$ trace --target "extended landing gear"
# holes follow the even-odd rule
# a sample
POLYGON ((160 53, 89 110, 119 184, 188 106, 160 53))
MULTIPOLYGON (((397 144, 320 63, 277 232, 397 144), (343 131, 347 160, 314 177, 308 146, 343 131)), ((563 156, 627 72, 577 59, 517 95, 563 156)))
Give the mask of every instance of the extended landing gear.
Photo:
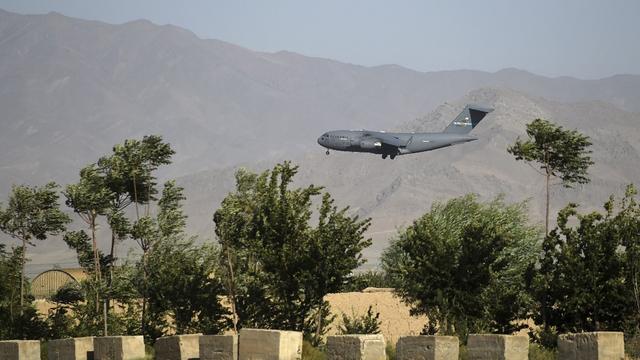
POLYGON ((386 159, 387 158, 387 154, 382 154, 382 159, 386 159))
POLYGON ((330 154, 329 150, 326 150, 325 154, 328 155, 330 154))
POLYGON ((382 154, 382 159, 386 159, 388 155, 391 158, 389 159, 393 159, 391 160, 395 159, 396 155, 397 154, 382 154))

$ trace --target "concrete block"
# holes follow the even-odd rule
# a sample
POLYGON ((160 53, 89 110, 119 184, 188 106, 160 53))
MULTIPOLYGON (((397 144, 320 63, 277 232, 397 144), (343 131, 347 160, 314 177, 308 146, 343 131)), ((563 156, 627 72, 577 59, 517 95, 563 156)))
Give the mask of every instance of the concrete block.
POLYGON ((589 332, 587 333, 565 334, 560 335, 558 339, 558 359, 567 360, 623 360, 625 355, 624 352, 624 336, 622 332, 589 332))
POLYGON ((238 335, 204 335, 200 337, 199 346, 200 360, 238 360, 238 335))
POLYGON ((529 340, 527 336, 502 335, 488 334, 471 334, 468 339, 468 343, 467 347, 469 360, 527 360, 528 356, 529 340))
POLYGON ((0 341, 0 360, 40 360, 40 342, 36 340, 6 340, 4 341, 0 341))
POLYGON ((329 336, 327 339, 327 360, 386 360, 386 344, 383 336, 379 334, 374 335, 351 335, 329 336))
POLYGON ((94 360, 139 360, 145 358, 145 350, 144 341, 142 336, 109 336, 105 337, 94 337, 94 360))
POLYGON ((47 341, 47 356, 48 360, 94 360, 94 348, 93 337, 84 337, 80 338, 72 338, 47 341))
POLYGON ((244 328, 240 330, 239 339, 239 360, 301 360, 303 336, 302 332, 273 330, 248 329, 244 328))
POLYGON ((396 356, 398 360, 458 360, 459 356, 459 341, 457 337, 453 336, 404 336, 399 339, 396 346, 396 356))
POLYGON ((200 357, 199 352, 199 339, 202 334, 192 334, 188 335, 179 335, 163 337, 156 339, 154 346, 156 360, 184 360, 197 359, 200 357))

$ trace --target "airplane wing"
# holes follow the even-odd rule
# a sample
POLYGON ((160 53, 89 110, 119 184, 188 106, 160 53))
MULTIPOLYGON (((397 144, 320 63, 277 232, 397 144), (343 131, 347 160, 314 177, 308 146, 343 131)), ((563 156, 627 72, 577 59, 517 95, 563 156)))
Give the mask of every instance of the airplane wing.
POLYGON ((363 133, 366 136, 374 137, 384 143, 384 144, 396 147, 403 147, 407 145, 408 141, 400 138, 396 136, 392 133, 388 133, 373 131, 364 130, 363 133))

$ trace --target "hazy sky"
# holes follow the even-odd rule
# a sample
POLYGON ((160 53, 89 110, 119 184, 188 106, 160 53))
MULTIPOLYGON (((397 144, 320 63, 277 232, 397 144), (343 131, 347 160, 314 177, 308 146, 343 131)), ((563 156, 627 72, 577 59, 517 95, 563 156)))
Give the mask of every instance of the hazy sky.
POLYGON ((319 0, 314 1, 294 0, 287 1, 267 0, 258 1, 170 0, 0 0, 0 8, 18 13, 42 13, 56 11, 69 16, 118 23, 144 18, 159 24, 169 23, 189 29, 204 38, 216 38, 256 50, 267 51, 286 50, 363 65, 398 64, 421 71, 468 69, 494 71, 508 67, 514 67, 549 76, 567 75, 582 78, 599 78, 622 73, 640 74, 640 0, 530 0, 439 1, 319 0))

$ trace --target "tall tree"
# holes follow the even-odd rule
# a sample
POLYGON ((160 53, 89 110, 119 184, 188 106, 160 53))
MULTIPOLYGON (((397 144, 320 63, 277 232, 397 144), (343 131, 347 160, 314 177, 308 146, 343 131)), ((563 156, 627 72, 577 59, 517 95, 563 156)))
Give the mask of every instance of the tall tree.
MULTIPOLYGON (((158 214, 154 217, 148 214, 141 217, 133 223, 131 231, 131 238, 136 241, 142 251, 139 268, 140 272, 139 289, 142 301, 142 311, 141 318, 143 335, 148 336, 152 329, 148 328, 149 323, 154 321, 148 315, 148 307, 152 290, 149 284, 150 278, 155 272, 154 265, 148 264, 158 244, 163 243, 167 246, 176 246, 184 237, 184 228, 186 224, 186 217, 182 210, 182 202, 185 198, 181 187, 176 186, 175 181, 169 181, 164 184, 162 195, 158 202, 158 214)), ((152 316, 157 317, 158 313, 152 316)))
POLYGON ((600 331, 609 330, 614 331, 627 330, 630 325, 633 331, 638 331, 637 291, 638 261, 637 257, 638 245, 638 231, 640 227, 640 213, 634 199, 635 191, 631 186, 624 199, 620 208, 617 212, 613 196, 604 205, 605 212, 578 213, 577 204, 570 204, 558 213, 557 227, 545 238, 542 252, 538 261, 540 268, 532 278, 531 292, 537 301, 538 307, 534 313, 534 320, 545 326, 544 335, 549 335, 552 329, 563 332, 600 331))
POLYGON ((23 313, 24 301, 24 269, 26 262, 27 245, 35 246, 34 240, 44 240, 51 235, 57 235, 65 231, 67 225, 70 221, 69 217, 60 210, 58 201, 59 197, 56 184, 52 182, 40 187, 30 187, 25 185, 13 186, 7 208, 0 206, 0 230, 5 233, 21 241, 22 251, 21 263, 22 267, 20 285, 20 312, 23 313))
MULTIPOLYGON (((92 273, 94 277, 93 285, 95 292, 95 297, 96 315, 100 310, 100 302, 103 283, 101 264, 97 240, 97 217, 106 215, 115 195, 107 186, 104 176, 100 173, 99 169, 94 163, 80 170, 80 178, 78 183, 68 185, 64 192, 66 199, 66 204, 75 211, 87 225, 91 234, 93 258, 93 263, 94 267, 92 273)), ((103 336, 108 335, 108 318, 106 304, 102 304, 103 308, 103 336)))
POLYGON ((84 168, 80 172, 80 181, 76 184, 71 184, 67 186, 64 192, 66 199, 66 204, 74 210, 87 225, 91 233, 94 267, 94 275, 98 282, 101 277, 101 273, 97 241, 97 222, 98 216, 102 216, 106 214, 112 201, 114 194, 106 185, 105 178, 101 175, 96 166, 92 164, 84 168))
POLYGON ((483 331, 509 334, 517 325, 514 320, 526 317, 531 300, 525 291, 525 271, 535 260, 539 232, 535 227, 527 225, 526 204, 506 205, 500 197, 489 203, 478 202, 475 196, 469 195, 442 203, 436 203, 428 212, 399 234, 382 256, 383 269, 394 279, 397 286, 396 291, 411 308, 411 314, 424 314, 430 319, 423 332, 428 333, 458 334, 464 337, 467 333, 483 331))
POLYGON ((236 174, 236 191, 225 198, 220 209, 215 212, 216 233, 223 247, 227 271, 235 274, 235 281, 226 284, 233 292, 230 298, 238 313, 240 326, 256 326, 304 331, 310 336, 320 333, 326 311, 324 297, 327 293, 339 291, 353 270, 363 263, 361 251, 372 243, 363 237, 370 220, 361 220, 356 216, 349 215, 348 208, 338 209, 329 195, 317 186, 289 189, 298 168, 286 162, 258 175, 242 170, 236 174), (311 225, 313 200, 321 195, 317 226, 311 225))
MULTIPOLYGON (((40 339, 46 335, 47 328, 46 323, 39 315, 33 303, 33 296, 29 295, 25 295, 25 305, 20 305, 20 286, 23 260, 22 247, 12 247, 11 251, 5 251, 5 245, 0 244, 0 325, 0 340, 23 339, 40 339)), ((27 290, 24 294, 28 294, 27 290)))
MULTIPOLYGON (((156 178, 154 172, 162 165, 170 164, 172 155, 176 153, 168 143, 164 142, 161 136, 153 135, 144 136, 142 140, 132 139, 125 140, 123 144, 116 145, 113 149, 113 154, 102 162, 110 175, 108 177, 111 188, 120 198, 127 199, 123 204, 135 204, 135 220, 132 224, 130 231, 132 236, 138 244, 143 252, 142 259, 143 268, 146 268, 146 255, 150 247, 150 243, 157 234, 156 229, 150 216, 150 203, 156 200, 157 189, 156 178), (140 204, 147 204, 142 217, 139 208, 140 204)), ((141 319, 142 333, 145 334, 146 315, 146 297, 143 293, 142 315, 141 319)), ((127 225, 123 220, 122 216, 114 217, 119 225, 127 225)), ((116 214, 121 213, 117 205, 112 207, 112 212, 116 214)), ((116 237, 112 236, 112 248, 116 237)), ((120 200, 114 203, 119 204, 120 200)))
POLYGON ((515 143, 508 148, 508 152, 515 156, 516 160, 522 160, 528 163, 535 162, 539 164, 540 170, 535 170, 545 177, 546 198, 545 203, 545 234, 549 233, 549 221, 550 187, 552 178, 559 178, 564 187, 570 187, 577 183, 582 184, 589 182, 587 175, 587 170, 593 163, 589 155, 591 151, 587 149, 591 144, 589 138, 575 130, 567 130, 562 127, 542 119, 537 119, 526 125, 528 138, 525 142, 518 138, 515 143))
POLYGON ((224 293, 221 281, 216 271, 219 254, 216 248, 207 245, 196 246, 192 239, 181 237, 161 238, 155 245, 147 260, 148 268, 147 278, 148 308, 148 333, 150 338, 154 339, 168 333, 186 334, 191 333, 218 334, 227 327, 226 317, 228 313, 218 300, 224 293))

